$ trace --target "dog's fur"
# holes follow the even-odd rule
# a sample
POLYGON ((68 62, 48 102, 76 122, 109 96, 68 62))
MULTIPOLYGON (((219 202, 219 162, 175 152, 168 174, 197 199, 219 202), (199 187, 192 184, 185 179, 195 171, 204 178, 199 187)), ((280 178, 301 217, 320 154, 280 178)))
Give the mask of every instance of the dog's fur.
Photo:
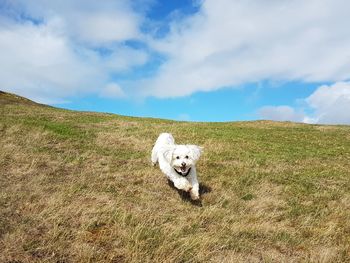
POLYGON ((171 180, 176 188, 190 193, 191 198, 194 200, 199 200, 199 184, 197 178, 195 165, 201 155, 202 149, 201 147, 194 145, 176 145, 173 136, 168 133, 161 133, 158 138, 152 150, 151 159, 153 165, 155 166, 158 161, 159 167, 169 180, 171 180))

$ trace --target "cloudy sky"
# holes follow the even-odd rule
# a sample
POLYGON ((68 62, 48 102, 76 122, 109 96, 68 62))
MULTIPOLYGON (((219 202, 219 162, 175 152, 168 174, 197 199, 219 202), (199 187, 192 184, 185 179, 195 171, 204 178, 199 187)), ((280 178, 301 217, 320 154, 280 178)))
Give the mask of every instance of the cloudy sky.
POLYGON ((59 1, 39 0, 0 0, 0 89, 27 97, 39 102, 70 109, 108 112, 136 116, 144 116, 193 121, 225 121, 262 119, 283 120, 311 123, 350 124, 350 17, 348 13, 350 2, 346 0, 246 0, 180 0, 172 1, 150 0, 63 0, 59 1))

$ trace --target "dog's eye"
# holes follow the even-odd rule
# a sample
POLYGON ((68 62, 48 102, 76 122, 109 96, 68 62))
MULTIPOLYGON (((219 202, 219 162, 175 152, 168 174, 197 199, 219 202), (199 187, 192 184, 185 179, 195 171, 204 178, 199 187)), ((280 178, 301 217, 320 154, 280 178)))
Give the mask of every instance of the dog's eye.
POLYGON ((179 155, 178 157, 177 155, 176 159, 180 159, 179 155))
POLYGON ((190 157, 187 155, 184 157, 187 159, 190 157))

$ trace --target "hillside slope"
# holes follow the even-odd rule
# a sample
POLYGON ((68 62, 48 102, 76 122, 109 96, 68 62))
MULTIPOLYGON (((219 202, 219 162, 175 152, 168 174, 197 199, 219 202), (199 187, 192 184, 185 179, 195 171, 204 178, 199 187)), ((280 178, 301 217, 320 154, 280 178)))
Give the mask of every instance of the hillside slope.
POLYGON ((350 262, 350 128, 345 126, 323 126, 262 121, 229 123, 189 123, 150 119, 124 117, 108 114, 78 112, 46 107, 6 93, 0 94, 0 262, 288 262, 350 262), (173 189, 159 170, 150 165, 150 152, 159 132, 172 132, 178 143, 191 143, 203 146, 205 151, 197 167, 202 195, 202 203, 192 203, 187 196, 173 189))

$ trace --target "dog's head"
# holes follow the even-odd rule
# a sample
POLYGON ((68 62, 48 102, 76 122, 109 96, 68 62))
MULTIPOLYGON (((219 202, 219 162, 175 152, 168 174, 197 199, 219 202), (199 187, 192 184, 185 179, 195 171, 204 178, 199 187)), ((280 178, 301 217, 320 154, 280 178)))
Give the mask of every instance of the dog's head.
POLYGON ((164 156, 170 165, 174 168, 176 172, 184 176, 186 176, 191 168, 198 160, 202 152, 202 148, 198 146, 194 145, 177 145, 167 148, 164 152, 164 156))

